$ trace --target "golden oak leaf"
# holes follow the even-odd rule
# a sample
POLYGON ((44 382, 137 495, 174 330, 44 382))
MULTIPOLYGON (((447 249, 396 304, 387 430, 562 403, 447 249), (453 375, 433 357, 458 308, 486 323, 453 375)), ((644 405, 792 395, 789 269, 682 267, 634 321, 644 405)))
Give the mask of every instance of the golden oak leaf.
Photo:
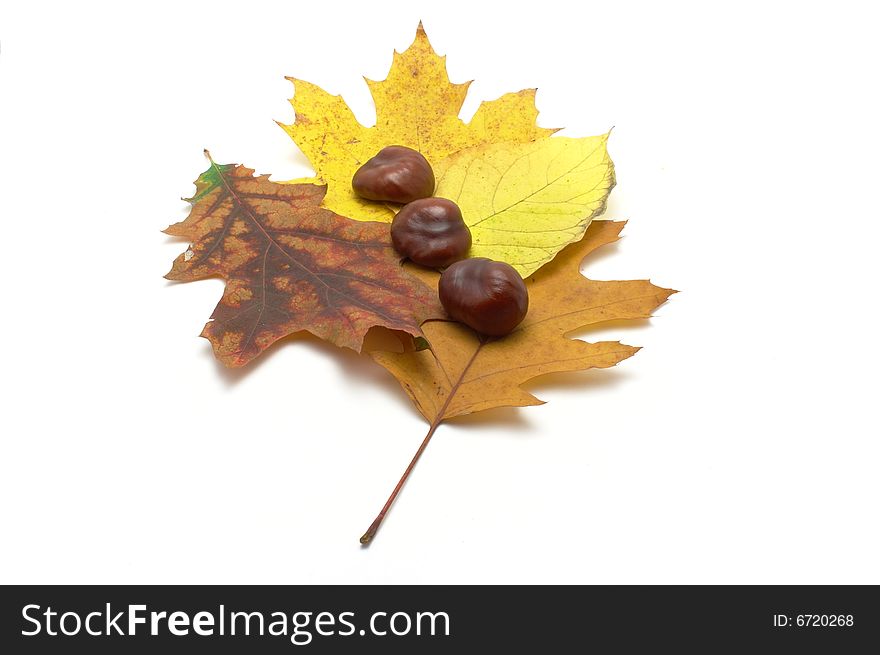
POLYGON ((243 366, 277 340, 301 329, 340 346, 361 350, 365 334, 371 327, 381 326, 421 336, 420 323, 440 311, 434 291, 399 265, 399 257, 394 253, 387 224, 352 221, 320 207, 325 188, 314 184, 297 185, 273 183, 266 175, 253 177, 254 170, 235 164, 218 165, 212 161, 209 169, 197 179, 191 212, 185 220, 166 228, 165 233, 190 239, 192 246, 175 260, 167 279, 189 281, 216 276, 226 279, 224 295, 201 334, 211 341, 216 357, 227 366, 243 366))
POLYGON ((565 246, 581 238, 593 218, 604 212, 608 195, 615 182, 613 165, 606 149, 608 134, 601 136, 575 139, 556 137, 523 144, 511 143, 491 144, 461 151, 441 161, 435 169, 437 180, 436 195, 453 200, 458 204, 474 241, 468 256, 506 261, 525 278, 548 262, 565 246))
POLYGON ((361 125, 342 98, 330 94, 313 84, 293 78, 294 95, 291 101, 295 112, 295 122, 290 125, 279 124, 292 138, 312 163, 319 181, 329 185, 323 205, 342 215, 359 220, 392 220, 397 208, 360 199, 352 193, 351 180, 355 170, 387 145, 403 145, 419 151, 433 164, 462 149, 501 141, 524 143, 552 135, 557 130, 537 127, 536 123, 535 88, 507 94, 496 100, 482 103, 469 123, 464 123, 458 116, 470 83, 452 84, 448 77, 444 58, 436 55, 420 23, 413 44, 403 53, 395 52, 388 77, 383 81, 366 80, 376 107, 376 124, 370 128, 361 125))
MULTIPOLYGON (((592 281, 580 274, 579 266, 584 257, 597 248, 618 239, 624 222, 596 221, 591 224, 584 239, 567 247, 549 264, 526 280, 530 298, 529 313, 517 329, 501 339, 486 339, 459 323, 443 320, 429 320, 422 327, 431 349, 404 353, 374 351, 369 354, 396 377, 422 414, 434 427, 446 419, 495 407, 536 405, 543 403, 521 387, 524 382, 547 373, 610 367, 634 354, 638 348, 615 342, 588 343, 565 336, 584 327, 611 320, 646 318, 675 291, 654 286, 647 280, 619 281, 592 281)), ((436 285, 438 274, 422 270, 419 275, 436 285)))

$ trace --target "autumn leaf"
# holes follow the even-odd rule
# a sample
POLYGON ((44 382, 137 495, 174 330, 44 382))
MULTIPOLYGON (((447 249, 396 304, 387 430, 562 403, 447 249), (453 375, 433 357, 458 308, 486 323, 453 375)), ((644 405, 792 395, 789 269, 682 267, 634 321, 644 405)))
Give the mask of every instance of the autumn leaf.
MULTIPOLYGON (((496 339, 483 337, 462 324, 446 320, 430 320, 422 326, 431 350, 398 352, 374 351, 369 354, 396 378, 430 424, 429 431, 415 457, 381 513, 362 539, 363 544, 370 541, 410 471, 440 423, 453 417, 497 407, 538 405, 543 403, 520 385, 547 373, 611 367, 636 353, 638 348, 616 342, 589 343, 566 336, 576 330, 608 321, 646 318, 675 291, 654 285, 646 280, 620 281, 593 281, 580 274, 580 264, 587 255, 599 247, 617 240, 624 222, 597 221, 592 223, 583 240, 567 247, 549 264, 526 280, 530 301, 528 315, 510 335, 496 339)), ((435 286, 439 275, 422 269, 418 275, 435 286)))
POLYGON ((388 224, 351 221, 320 207, 325 188, 314 184, 295 185, 270 182, 267 175, 253 177, 254 170, 236 164, 216 164, 211 160, 210 168, 197 179, 189 217, 165 230, 166 234, 187 238, 193 245, 175 260, 167 279, 186 282, 216 276, 226 279, 224 294, 201 335, 210 340, 217 358, 227 366, 243 366, 280 338, 303 329, 337 345, 360 351, 366 331, 377 325, 421 336, 420 323, 440 311, 434 290, 403 270, 391 245, 388 224))
MULTIPOLYGON (((526 280, 530 301, 530 312, 515 331, 501 339, 486 339, 460 323, 447 320, 430 320, 422 326, 431 350, 401 353, 378 351, 369 354, 396 377, 426 419, 433 424, 460 415, 496 407, 537 405, 543 402, 521 388, 522 383, 546 373, 610 367, 635 354, 638 348, 614 342, 588 343, 565 336, 576 330, 610 320, 647 318, 674 291, 658 287, 645 280, 621 281, 592 281, 580 274, 579 265, 585 256, 597 248, 618 239, 624 222, 596 221, 591 226, 585 238, 562 251, 551 264, 526 280)), ((422 272, 426 277, 440 278, 436 274, 422 272)))
POLYGON ((606 150, 607 135, 577 139, 556 137, 524 144, 508 143, 492 144, 461 151, 440 162, 435 169, 437 180, 436 195, 453 200, 458 204, 471 231, 473 242, 469 257, 484 257, 509 263, 525 278, 548 262, 565 246, 581 238, 593 218, 604 212, 608 195, 615 182, 613 165, 606 150))
POLYGON ((465 123, 458 117, 470 83, 452 84, 448 78, 444 57, 437 56, 420 23, 413 43, 403 54, 395 51, 390 72, 384 81, 366 80, 375 104, 376 124, 371 127, 362 126, 342 98, 328 93, 314 84, 293 78, 294 95, 291 101, 295 112, 295 122, 290 125, 279 124, 287 132, 309 159, 316 172, 317 180, 328 185, 324 206, 342 215, 359 220, 391 220, 398 208, 361 200, 351 191, 351 180, 355 171, 382 148, 389 145, 403 145, 419 151, 433 164, 457 151, 476 146, 500 142, 526 143, 553 134, 556 130, 536 126, 535 88, 507 94, 493 101, 482 103, 469 123, 465 123))

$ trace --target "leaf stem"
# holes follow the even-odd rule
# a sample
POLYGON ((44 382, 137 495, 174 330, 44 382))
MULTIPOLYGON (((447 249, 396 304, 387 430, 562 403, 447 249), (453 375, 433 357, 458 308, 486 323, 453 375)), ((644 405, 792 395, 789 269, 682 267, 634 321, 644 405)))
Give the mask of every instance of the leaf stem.
MULTIPOLYGON (((453 398, 462 384, 465 376, 473 364, 484 345, 490 342, 492 338, 480 336, 479 344, 462 370, 457 380, 451 387, 443 404, 437 413, 424 439, 382 509, 368 529, 360 538, 360 543, 365 546, 371 542, 379 528, 392 504, 403 487, 411 472, 430 441, 439 424, 446 418, 446 413, 453 398)), ((431 351, 435 358, 436 354, 431 351)))
POLYGON ((388 511, 398 495, 423 452, 427 446, 440 423, 439 418, 433 422, 430 428, 408 466, 383 507, 373 522, 368 529, 360 538, 360 543, 366 546, 370 543, 378 530, 388 511))

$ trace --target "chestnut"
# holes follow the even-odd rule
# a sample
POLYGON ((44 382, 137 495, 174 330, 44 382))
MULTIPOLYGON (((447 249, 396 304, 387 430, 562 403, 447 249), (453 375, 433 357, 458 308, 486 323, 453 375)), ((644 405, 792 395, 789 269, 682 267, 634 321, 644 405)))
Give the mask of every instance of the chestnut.
POLYGON ((490 336, 503 336, 510 333, 524 318, 528 309, 528 291, 522 278, 514 268, 506 263, 483 258, 471 258, 454 263, 442 273, 439 283, 439 296, 441 303, 451 317, 467 325, 479 333, 490 336))
POLYGON ((471 245, 471 234, 462 217, 461 211, 457 204, 445 198, 433 197, 413 201, 405 205, 394 218, 391 225, 391 235, 393 246, 398 252, 417 264, 429 267, 445 267, 465 257, 471 245))
POLYGON ((384 148, 360 167, 355 173, 352 179, 352 187, 356 194, 366 199, 399 203, 407 203, 418 199, 430 197, 435 190, 435 180, 432 168, 424 156, 417 151, 404 146, 392 145, 384 148))

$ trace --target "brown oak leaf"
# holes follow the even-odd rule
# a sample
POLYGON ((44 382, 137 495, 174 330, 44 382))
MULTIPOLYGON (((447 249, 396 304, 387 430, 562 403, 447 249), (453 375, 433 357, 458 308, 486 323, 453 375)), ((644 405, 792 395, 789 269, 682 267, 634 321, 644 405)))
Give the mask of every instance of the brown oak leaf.
POLYGON ((366 331, 377 325, 421 337, 420 323, 440 312, 434 291, 402 268, 392 247, 387 223, 353 221, 320 207, 326 188, 315 184, 280 184, 269 181, 268 175, 254 177, 254 170, 238 165, 211 162, 210 168, 197 179, 189 217, 165 229, 166 234, 187 238, 193 245, 176 259, 166 278, 178 281, 190 281, 218 276, 227 280, 224 294, 201 334, 210 341, 218 360, 230 367, 243 366, 280 338, 303 329, 334 344, 360 351, 366 331))

